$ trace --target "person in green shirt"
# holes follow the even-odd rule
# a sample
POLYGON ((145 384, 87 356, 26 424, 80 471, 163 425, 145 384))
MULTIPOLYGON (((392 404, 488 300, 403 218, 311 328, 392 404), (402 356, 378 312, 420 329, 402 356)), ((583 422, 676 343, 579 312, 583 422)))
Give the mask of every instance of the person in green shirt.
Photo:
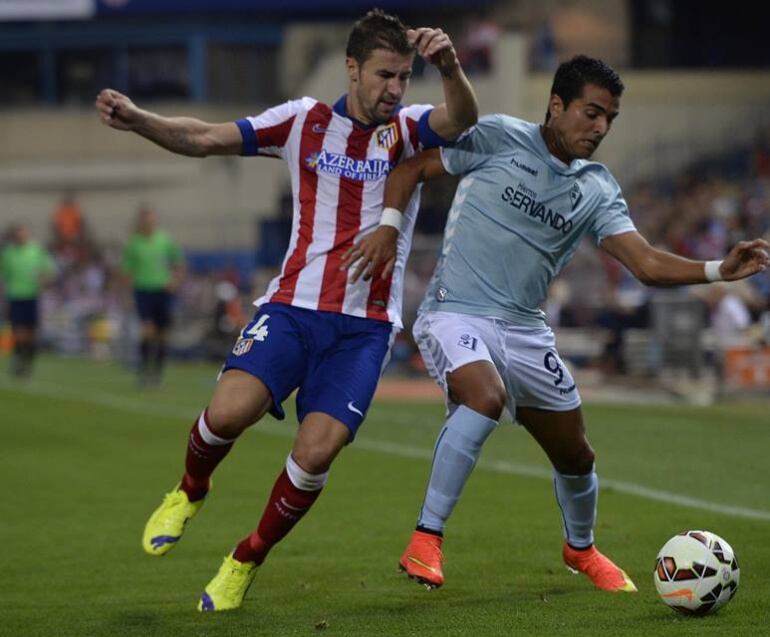
POLYGON ((26 378, 31 372, 37 348, 37 330, 39 321, 38 298, 42 286, 55 272, 54 261, 46 250, 38 243, 32 240, 28 226, 20 224, 11 229, 11 242, 0 252, 0 277, 3 283, 8 304, 8 317, 12 330, 14 346, 10 369, 12 375, 26 378))
POLYGON ((140 365, 138 371, 141 384, 156 384, 160 381, 166 353, 166 334, 171 321, 171 307, 174 293, 180 282, 184 272, 183 255, 179 247, 167 233, 157 228, 157 218, 155 212, 146 206, 138 211, 136 230, 125 247, 122 258, 122 269, 131 278, 136 306, 141 323, 141 336, 139 348, 140 365))

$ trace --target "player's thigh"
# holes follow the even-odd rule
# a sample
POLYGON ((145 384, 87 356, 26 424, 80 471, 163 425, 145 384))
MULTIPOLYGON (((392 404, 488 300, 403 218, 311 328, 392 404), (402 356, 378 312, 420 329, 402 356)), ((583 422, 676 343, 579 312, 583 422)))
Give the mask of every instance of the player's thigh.
POLYGON ((339 452, 350 440, 350 430, 347 425, 334 417, 322 412, 310 412, 301 422, 293 446, 292 455, 295 461, 306 471, 313 474, 326 473, 339 452))
POLYGON ((349 431, 349 441, 353 439, 370 405, 387 359, 394 335, 392 327, 389 323, 356 317, 340 315, 326 318, 342 327, 335 326, 335 336, 332 343, 314 358, 312 365, 302 383, 297 396, 297 414, 302 423, 313 411, 327 414, 345 425, 349 431))
POLYGON ((258 310, 252 320, 245 326, 225 362, 222 373, 209 414, 213 424, 241 430, 261 418, 267 410, 280 421, 286 417, 281 404, 299 385, 307 370, 309 355, 302 325, 293 314, 290 306, 267 304, 258 310))
POLYGON ((580 396, 570 371, 558 354, 553 333, 549 328, 530 328, 508 325, 504 331, 504 365, 503 378, 509 393, 515 402, 515 407, 531 407, 546 411, 565 412, 579 408, 581 404, 580 396))
POLYGON ((449 399, 456 404, 465 406, 494 420, 499 420, 506 403, 506 391, 502 380, 495 365, 490 360, 480 360, 465 364, 451 372, 446 373, 446 381, 449 399))
POLYGON ((155 293, 153 312, 153 322, 160 333, 164 331, 171 325, 171 319, 173 303, 173 296, 164 290, 162 290, 155 293))
POLYGON ((450 403, 468 405, 474 398, 478 402, 494 404, 505 400, 505 389, 498 370, 501 359, 496 351, 497 339, 494 332, 494 321, 481 317, 449 312, 422 312, 412 328, 414 337, 429 373, 446 392, 450 403))
POLYGON ((534 438, 545 452, 555 469, 561 473, 569 475, 583 475, 591 471, 594 463, 594 453, 587 439, 581 407, 566 411, 553 411, 530 407, 517 407, 516 418, 534 438))
POLYGON ((210 427, 213 433, 224 438, 234 438, 249 426, 260 419, 271 409, 273 402, 270 391, 262 380, 248 372, 231 368, 223 372, 218 382, 208 408, 207 414, 210 427))

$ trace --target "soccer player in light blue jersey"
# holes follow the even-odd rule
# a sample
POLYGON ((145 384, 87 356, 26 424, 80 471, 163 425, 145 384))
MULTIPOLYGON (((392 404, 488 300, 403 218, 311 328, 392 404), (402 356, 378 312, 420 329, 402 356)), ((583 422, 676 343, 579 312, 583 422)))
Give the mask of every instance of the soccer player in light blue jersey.
POLYGON ((563 519, 563 560, 570 570, 585 573, 598 588, 610 591, 637 591, 628 575, 594 547, 598 487, 593 450, 586 436, 578 389, 556 349, 554 336, 541 310, 549 285, 588 234, 646 285, 665 286, 742 279, 768 267, 767 242, 759 240, 738 243, 722 261, 692 261, 652 247, 636 230, 618 184, 604 165, 589 161, 618 115, 623 85, 615 70, 598 60, 579 55, 557 68, 544 124, 539 125, 504 115, 487 116, 449 147, 423 152, 394 169, 387 182, 381 227, 352 248, 346 256, 345 265, 355 267, 352 277, 369 277, 384 262, 383 277, 393 265, 401 212, 419 182, 444 174, 462 175, 447 221, 442 252, 413 331, 429 372, 447 393, 448 417, 436 443, 430 478, 416 529, 399 565, 410 577, 433 588, 443 584, 441 545, 445 526, 484 445, 506 406, 542 447, 552 464, 556 497, 563 519))

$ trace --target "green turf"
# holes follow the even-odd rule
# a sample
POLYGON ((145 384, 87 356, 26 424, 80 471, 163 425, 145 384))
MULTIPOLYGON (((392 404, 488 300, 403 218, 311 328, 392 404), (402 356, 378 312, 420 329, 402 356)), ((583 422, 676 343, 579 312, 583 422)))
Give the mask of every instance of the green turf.
MULTIPOLYGON (((330 484, 314 509, 262 567, 241 611, 204 616, 194 611, 198 596, 228 550, 255 525, 267 494, 289 448, 294 426, 269 421, 246 434, 216 475, 214 493, 178 548, 162 560, 142 554, 139 537, 146 517, 179 476, 186 433, 194 416, 210 395, 216 370, 208 366, 173 367, 162 391, 138 391, 127 371, 105 364, 46 359, 27 384, 0 379, 0 548, 0 635, 50 637, 184 635, 238 636, 339 635, 425 636, 530 635, 760 635, 770 619, 767 600, 770 595, 770 521, 747 519, 633 496, 617 489, 604 489, 600 499, 599 545, 629 571, 641 591, 638 595, 610 595, 593 590, 584 578, 570 575, 561 565, 559 519, 549 480, 510 472, 547 469, 541 453, 523 431, 510 426, 499 428, 486 445, 483 464, 475 472, 448 528, 444 589, 428 592, 397 574, 396 563, 409 535, 424 489, 430 451, 443 416, 439 403, 376 402, 356 442, 335 463, 330 484), (697 620, 678 617, 657 600, 650 575, 655 554, 668 537, 685 528, 706 528, 724 536, 735 547, 743 568, 738 596, 718 614, 697 620)), ((767 405, 732 404, 711 408, 588 405, 585 410, 591 439, 597 453, 600 477, 753 510, 770 511, 770 474, 765 467, 770 438, 767 405)))

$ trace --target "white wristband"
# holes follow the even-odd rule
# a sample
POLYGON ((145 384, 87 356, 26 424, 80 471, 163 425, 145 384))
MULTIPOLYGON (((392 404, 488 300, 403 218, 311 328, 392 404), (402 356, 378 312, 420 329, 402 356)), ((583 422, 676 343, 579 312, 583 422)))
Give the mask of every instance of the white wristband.
POLYGON ((723 262, 722 260, 714 260, 710 261, 706 261, 704 267, 704 274, 708 282, 722 281, 723 278, 720 272, 720 267, 723 262))
POLYGON ((391 207, 387 207, 383 209, 379 225, 382 226, 390 226, 396 228, 400 233, 403 217, 402 212, 397 209, 391 207))

